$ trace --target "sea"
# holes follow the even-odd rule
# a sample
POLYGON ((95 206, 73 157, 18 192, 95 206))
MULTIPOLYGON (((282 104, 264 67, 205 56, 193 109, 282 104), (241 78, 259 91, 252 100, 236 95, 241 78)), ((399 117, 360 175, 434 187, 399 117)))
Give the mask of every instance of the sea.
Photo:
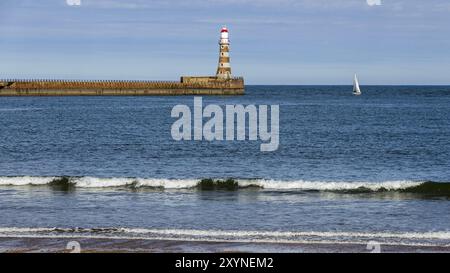
POLYGON ((260 152, 261 140, 209 141, 203 140, 177 141, 172 138, 171 128, 176 119, 171 116, 172 108, 178 104, 193 107, 194 96, 107 97, 0 97, 0 237, 49 238, 71 237, 96 238, 131 238, 201 242, 237 242, 299 244, 325 243, 335 245, 377 243, 388 245, 450 247, 450 86, 362 86, 362 96, 353 96, 351 86, 282 86, 247 86, 244 96, 203 96, 203 105, 279 105, 279 148, 274 152, 260 152), (206 178, 219 186, 201 187, 206 178), (228 179, 232 187, 220 187, 220 182, 228 179))

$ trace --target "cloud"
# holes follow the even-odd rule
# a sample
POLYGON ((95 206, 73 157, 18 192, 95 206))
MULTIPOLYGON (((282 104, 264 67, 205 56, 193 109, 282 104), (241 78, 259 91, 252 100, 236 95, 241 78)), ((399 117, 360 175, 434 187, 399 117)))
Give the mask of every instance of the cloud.
POLYGON ((367 4, 370 6, 378 6, 382 4, 381 1, 382 0, 367 0, 367 4))
POLYGON ((268 7, 286 8, 291 7, 329 8, 344 8, 354 6, 361 6, 362 0, 336 0, 332 1, 328 0, 254 0, 178 0, 154 0, 150 1, 142 0, 132 0, 128 1, 116 0, 85 0, 87 5, 92 7, 105 8, 139 9, 143 9, 163 7, 173 8, 174 7, 205 7, 224 6, 228 7, 239 6, 268 7))
POLYGON ((81 0, 66 0, 67 5, 72 6, 80 6, 81 4, 81 0))

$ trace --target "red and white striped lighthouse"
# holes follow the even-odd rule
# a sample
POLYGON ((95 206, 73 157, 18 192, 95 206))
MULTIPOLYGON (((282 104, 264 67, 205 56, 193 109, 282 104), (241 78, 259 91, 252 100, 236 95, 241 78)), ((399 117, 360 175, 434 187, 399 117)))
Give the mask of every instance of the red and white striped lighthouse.
POLYGON ((222 79, 230 79, 231 77, 231 70, 229 52, 229 36, 228 29, 224 26, 221 30, 219 45, 220 45, 220 49, 219 62, 217 72, 216 74, 217 78, 222 79))

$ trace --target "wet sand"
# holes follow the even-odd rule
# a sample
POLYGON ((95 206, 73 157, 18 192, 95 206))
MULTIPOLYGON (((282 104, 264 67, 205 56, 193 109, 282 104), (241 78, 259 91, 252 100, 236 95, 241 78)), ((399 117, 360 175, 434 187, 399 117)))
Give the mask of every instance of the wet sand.
MULTIPOLYGON (((303 244, 269 243, 259 243, 217 242, 189 241, 141 239, 115 239, 73 238, 30 238, 8 237, 0 237, 0 252, 7 253, 70 253, 74 249, 69 245, 80 246, 80 252, 85 253, 107 252, 132 253, 159 253, 163 252, 172 253, 180 252, 185 253, 195 252, 196 253, 227 253, 244 252, 248 253, 263 252, 286 253, 370 253, 365 244, 339 244, 307 243, 303 244)), ((450 246, 441 247, 435 246, 413 246, 391 245, 380 245, 380 252, 407 253, 420 253, 441 252, 450 253, 450 246)))

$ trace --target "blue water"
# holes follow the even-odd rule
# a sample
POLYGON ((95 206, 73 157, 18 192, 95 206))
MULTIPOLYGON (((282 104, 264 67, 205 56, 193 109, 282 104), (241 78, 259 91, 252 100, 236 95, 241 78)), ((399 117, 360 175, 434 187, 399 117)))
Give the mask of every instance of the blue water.
MULTIPOLYGON (((188 229, 197 231, 207 237, 210 231, 323 232, 323 240, 332 238, 338 241, 362 239, 335 234, 331 236, 327 232, 358 232, 372 235, 380 240, 408 242, 424 235, 421 243, 450 244, 450 203, 448 196, 436 195, 431 196, 393 192, 351 194, 323 190, 324 185, 336 189, 349 183, 376 185, 386 183, 401 188, 408 184, 429 181, 442 183, 450 181, 450 87, 426 86, 364 86, 362 96, 352 96, 350 86, 248 86, 244 96, 219 97, 203 97, 203 104, 233 104, 280 105, 280 146, 276 152, 260 153, 260 141, 174 141, 169 131, 175 119, 170 116, 171 108, 178 104, 193 105, 193 97, 0 97, 0 228, 63 227, 101 228, 105 227, 168 230, 188 229), (191 183, 202 178, 232 178, 256 181, 276 181, 278 186, 234 191, 201 191, 182 187, 182 183, 191 183), (50 181, 53 176, 68 176, 86 180, 96 187, 88 187, 82 183, 69 191, 52 187, 25 185, 23 176, 50 181), (152 179, 166 185, 164 189, 119 187, 120 182, 114 180, 116 187, 106 187, 113 179, 152 179), (314 191, 295 189, 306 183, 319 187, 314 191), (414 234, 398 238, 385 238, 379 234, 414 234), (169 182, 176 183, 178 189, 167 186, 169 182)), ((312 239, 305 235, 298 235, 303 239, 312 239)), ((260 238, 271 235, 251 235, 260 238)))

